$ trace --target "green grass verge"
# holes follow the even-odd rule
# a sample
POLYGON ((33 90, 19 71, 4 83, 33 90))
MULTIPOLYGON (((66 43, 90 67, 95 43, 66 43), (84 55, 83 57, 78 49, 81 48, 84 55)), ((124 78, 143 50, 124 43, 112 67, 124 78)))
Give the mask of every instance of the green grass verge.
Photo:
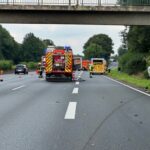
POLYGON ((113 69, 109 74, 108 72, 108 76, 113 77, 111 78, 117 79, 124 82, 134 85, 140 88, 148 89, 150 92, 150 79, 145 79, 141 77, 134 75, 129 75, 125 73, 121 72, 120 73, 116 70, 118 69, 113 69))

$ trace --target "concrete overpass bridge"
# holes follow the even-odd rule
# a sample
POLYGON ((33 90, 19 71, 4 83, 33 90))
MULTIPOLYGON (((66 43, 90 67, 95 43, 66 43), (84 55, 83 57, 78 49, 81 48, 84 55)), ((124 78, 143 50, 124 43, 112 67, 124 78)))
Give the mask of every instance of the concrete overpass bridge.
POLYGON ((146 0, 144 3, 144 0, 0 0, 0 23, 17 23, 40 24, 84 24, 105 25, 150 25, 150 0, 146 0))

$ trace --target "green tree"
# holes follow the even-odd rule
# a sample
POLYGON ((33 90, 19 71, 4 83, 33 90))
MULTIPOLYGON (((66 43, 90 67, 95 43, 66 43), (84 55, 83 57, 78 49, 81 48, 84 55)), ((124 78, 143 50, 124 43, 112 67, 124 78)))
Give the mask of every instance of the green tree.
POLYGON ((146 65, 147 67, 149 61, 148 56, 150 56, 150 27, 146 26, 130 26, 128 31, 126 40, 127 42, 127 48, 125 48, 122 46, 120 47, 118 51, 119 57, 119 64, 124 72, 126 72, 129 74, 135 74, 139 72, 143 72, 146 68, 146 65))
POLYGON ((145 70, 146 68, 146 61, 143 56, 143 55, 139 53, 134 53, 128 52, 126 53, 120 57, 119 58, 119 65, 121 68, 121 70, 129 74, 136 74, 145 70))
POLYGON ((146 59, 147 65, 148 66, 150 66, 150 55, 148 55, 146 59))
POLYGON ((46 46, 53 45, 51 46, 55 45, 53 41, 49 39, 47 39, 43 40, 43 41, 46 46))
POLYGON ((122 32, 121 30, 120 35, 122 44, 118 49, 118 53, 119 57, 123 55, 127 52, 128 48, 128 43, 127 45, 128 41, 127 39, 128 33, 128 28, 126 25, 125 28, 122 32))
POLYGON ((22 45, 22 61, 35 61, 35 62, 40 60, 42 55, 44 54, 44 50, 46 47, 45 43, 37 37, 35 37, 33 33, 28 33, 30 34, 27 34, 24 38, 22 45))
POLYGON ((85 56, 85 58, 90 59, 92 57, 102 57, 106 59, 107 61, 110 57, 111 53, 113 53, 113 44, 112 40, 108 35, 102 34, 97 34, 99 35, 95 35, 90 38, 89 39, 85 44, 84 46, 84 50, 83 52, 85 56))
POLYGON ((3 60, 4 58, 3 53, 2 55, 1 47, 0 50, 0 60, 3 60))
POLYGON ((122 46, 121 47, 126 50, 128 49, 128 43, 127 39, 128 33, 128 28, 129 30, 128 26, 125 26, 125 29, 122 31, 120 33, 122 44, 122 46))
POLYGON ((18 53, 19 49, 19 45, 10 34, 9 32, 0 25, 0 59, 14 60, 12 61, 16 62, 19 58, 18 53))
POLYGON ((127 52, 127 49, 123 48, 125 47, 120 46, 118 49, 118 53, 119 57, 123 55, 127 52))
POLYGON ((133 52, 148 53, 150 53, 150 27, 148 26, 130 26, 129 31, 127 36, 128 44, 128 49, 133 52))
POLYGON ((96 57, 94 58, 99 57, 100 57, 103 52, 103 51, 102 47, 94 43, 91 43, 84 52, 85 58, 88 59, 96 57))
POLYGON ((15 41, 14 48, 15 48, 14 53, 13 62, 16 64, 20 62, 21 60, 22 51, 21 50, 21 44, 20 44, 16 42, 15 41))

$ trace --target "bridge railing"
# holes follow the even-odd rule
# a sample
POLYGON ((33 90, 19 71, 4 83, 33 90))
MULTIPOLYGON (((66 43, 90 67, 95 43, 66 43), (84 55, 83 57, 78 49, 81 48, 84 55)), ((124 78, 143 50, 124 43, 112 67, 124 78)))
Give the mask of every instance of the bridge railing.
POLYGON ((121 6, 128 5, 126 6, 131 5, 137 5, 135 6, 140 5, 138 6, 149 5, 150 7, 150 0, 0 0, 0 5, 30 5, 52 5, 73 6, 79 5, 80 6, 116 6, 116 5, 120 6, 121 4, 121 6))

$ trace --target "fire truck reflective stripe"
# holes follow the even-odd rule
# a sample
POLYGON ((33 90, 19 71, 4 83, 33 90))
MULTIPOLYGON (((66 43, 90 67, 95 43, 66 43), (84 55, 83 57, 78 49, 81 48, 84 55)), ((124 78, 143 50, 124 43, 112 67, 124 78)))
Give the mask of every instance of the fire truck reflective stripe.
POLYGON ((72 70, 72 55, 70 53, 66 53, 65 56, 66 57, 65 70, 67 72, 71 72, 72 70))
POLYGON ((46 63, 47 67, 46 65, 46 71, 49 71, 50 69, 50 63, 49 58, 46 58, 46 63))
POLYGON ((46 72, 51 72, 52 70, 52 53, 50 52, 46 54, 46 72))

